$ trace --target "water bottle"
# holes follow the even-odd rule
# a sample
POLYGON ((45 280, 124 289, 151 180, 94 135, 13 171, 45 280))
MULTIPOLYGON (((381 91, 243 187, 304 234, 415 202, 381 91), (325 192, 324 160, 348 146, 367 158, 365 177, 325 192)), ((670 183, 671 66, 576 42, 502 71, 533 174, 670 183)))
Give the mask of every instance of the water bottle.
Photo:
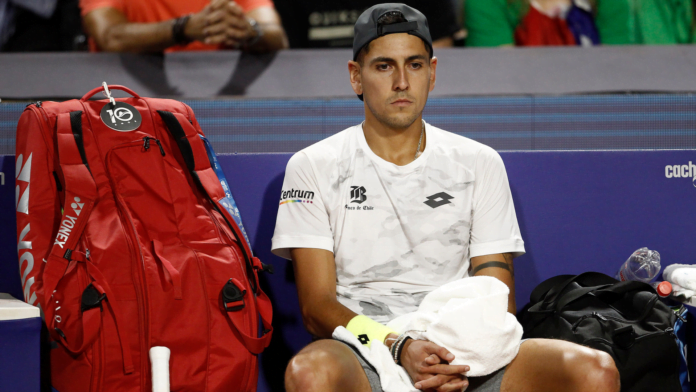
POLYGON ((651 285, 656 291, 659 297, 663 298, 667 298, 672 293, 673 289, 673 288, 670 282, 666 281, 662 281, 660 282, 655 282, 651 283, 651 285))
POLYGON ((658 274, 661 268, 660 263, 660 256, 658 252, 644 247, 635 251, 626 261, 622 266, 616 275, 616 279, 622 281, 641 281, 649 284, 658 274))

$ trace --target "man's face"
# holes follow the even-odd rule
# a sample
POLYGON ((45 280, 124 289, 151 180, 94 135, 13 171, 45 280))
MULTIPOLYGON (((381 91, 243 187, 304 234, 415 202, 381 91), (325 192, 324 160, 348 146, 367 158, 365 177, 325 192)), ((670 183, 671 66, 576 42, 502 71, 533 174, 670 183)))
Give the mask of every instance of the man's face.
POLYGON ((362 66, 354 62, 349 63, 352 87, 357 94, 363 94, 364 102, 370 113, 381 123, 391 128, 402 129, 409 127, 421 114, 427 101, 428 93, 434 89, 437 59, 430 59, 425 44, 419 37, 405 33, 387 34, 370 42, 368 53, 363 56, 362 66))

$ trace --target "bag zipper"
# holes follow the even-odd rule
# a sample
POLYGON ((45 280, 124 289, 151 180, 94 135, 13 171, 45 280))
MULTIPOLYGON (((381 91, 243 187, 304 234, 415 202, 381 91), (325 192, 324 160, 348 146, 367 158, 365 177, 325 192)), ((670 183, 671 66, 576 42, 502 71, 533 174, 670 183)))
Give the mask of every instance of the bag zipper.
MULTIPOLYGON (((149 357, 148 359, 149 345, 149 329, 147 328, 149 316, 148 307, 144 304, 149 304, 147 292, 147 280, 145 274, 146 268, 141 246, 134 223, 126 204, 121 195, 116 192, 116 187, 112 176, 110 172, 110 161, 111 153, 117 149, 131 147, 140 145, 140 140, 129 142, 115 146, 108 151, 105 158, 105 168, 112 190, 121 217, 125 216, 129 226, 130 235, 126 235, 127 242, 131 251, 139 256, 140 262, 139 268, 135 268, 140 285, 136 291, 137 295, 139 312, 143 315, 141 325, 140 343, 141 349, 141 388, 145 388, 147 384, 147 380, 149 357), (133 244, 133 237, 137 245, 133 244)), ((147 135, 144 139, 148 138, 147 135)))
POLYGON ((207 282, 205 278, 205 270, 203 264, 198 256, 197 251, 188 246, 189 245, 182 241, 182 245, 189 249, 193 254, 198 266, 199 276, 201 280, 203 289, 203 294, 205 299, 205 303, 209 305, 206 306, 207 322, 207 335, 208 339, 206 358, 207 356, 206 365, 206 391, 208 386, 208 381, 210 373, 210 350, 212 342, 211 332, 211 328, 212 318, 210 306, 210 299, 208 293, 208 287, 207 282))
MULTIPOLYGON (((204 209, 211 220, 212 221, 218 235, 218 239, 224 244, 230 246, 232 245, 229 245, 235 241, 229 236, 230 235, 226 232, 225 232, 219 222, 209 209, 204 207, 204 209), (231 243, 227 244, 223 237, 223 233, 224 233, 224 237, 231 243)), ((203 199, 207 202, 210 202, 206 199, 203 199)))
POLYGON ((572 332, 575 333, 576 329, 582 321, 583 321, 589 318, 597 318, 604 321, 607 321, 607 318, 596 312, 592 312, 591 314, 587 314, 582 316, 572 324, 571 329, 572 332))
POLYGON ((159 139, 152 137, 148 136, 144 136, 142 140, 144 141, 143 145, 144 151, 148 151, 150 147, 150 140, 154 140, 159 147, 160 152, 163 157, 166 156, 165 152, 159 139))

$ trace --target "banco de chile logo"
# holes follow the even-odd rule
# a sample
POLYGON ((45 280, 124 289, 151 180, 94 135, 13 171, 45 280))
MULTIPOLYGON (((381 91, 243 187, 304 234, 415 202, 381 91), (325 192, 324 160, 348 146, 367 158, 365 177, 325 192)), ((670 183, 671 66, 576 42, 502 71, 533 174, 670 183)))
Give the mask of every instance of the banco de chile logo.
POLYGON ((351 190, 350 194, 351 200, 352 198, 351 203, 356 203, 360 204, 366 201, 367 197, 365 196, 366 190, 363 186, 351 186, 351 190))

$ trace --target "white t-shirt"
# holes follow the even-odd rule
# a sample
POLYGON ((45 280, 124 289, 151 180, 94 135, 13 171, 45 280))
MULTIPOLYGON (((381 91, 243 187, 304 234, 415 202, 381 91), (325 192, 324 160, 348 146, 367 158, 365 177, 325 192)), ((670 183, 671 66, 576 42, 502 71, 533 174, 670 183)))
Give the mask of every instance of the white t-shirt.
POLYGON ((474 141, 426 124, 426 147, 419 159, 400 167, 375 155, 367 144, 361 125, 349 128, 295 154, 288 163, 281 195, 272 248, 276 255, 290 259, 290 248, 318 248, 333 252, 336 266, 338 301, 353 311, 384 323, 396 317, 416 310, 425 295, 441 285, 468 276, 470 257, 509 252, 520 256, 524 250, 504 165, 499 155, 491 148, 474 141))

